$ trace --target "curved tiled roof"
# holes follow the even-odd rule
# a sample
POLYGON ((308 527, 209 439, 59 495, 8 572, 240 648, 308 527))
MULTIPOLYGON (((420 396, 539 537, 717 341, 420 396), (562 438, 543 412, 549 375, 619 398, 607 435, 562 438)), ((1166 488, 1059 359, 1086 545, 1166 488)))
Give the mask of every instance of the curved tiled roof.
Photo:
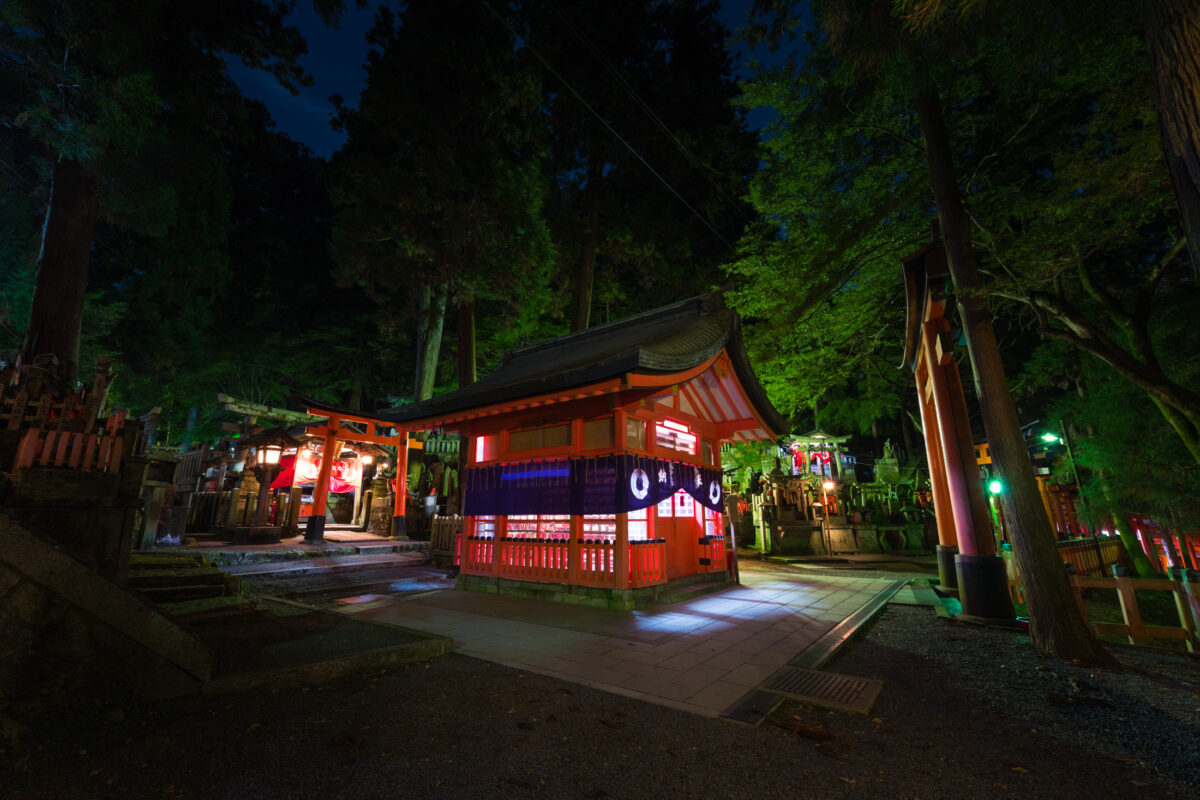
POLYGON ((507 353, 495 372, 469 386, 422 402, 379 412, 380 420, 395 423, 431 418, 486 405, 506 402, 551 392, 562 391, 629 374, 668 375, 699 367, 725 349, 753 408, 776 434, 786 433, 787 425, 770 403, 749 366, 740 337, 740 323, 737 314, 725 306, 720 293, 711 293, 507 353))

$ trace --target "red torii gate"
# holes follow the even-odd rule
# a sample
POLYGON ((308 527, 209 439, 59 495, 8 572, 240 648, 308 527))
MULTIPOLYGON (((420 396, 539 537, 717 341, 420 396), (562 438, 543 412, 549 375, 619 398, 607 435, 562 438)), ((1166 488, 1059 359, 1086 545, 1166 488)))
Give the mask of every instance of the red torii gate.
POLYGON ((947 273, 945 249, 939 240, 903 258, 908 310, 907 334, 904 364, 914 371, 921 410, 939 540, 937 551, 940 587, 957 593, 962 604, 962 617, 984 620, 1013 620, 1014 614, 1004 562, 998 555, 976 459, 960 374, 954 358, 944 289, 947 273))
POLYGON ((408 431, 396 428, 394 434, 380 434, 378 429, 393 430, 392 425, 373 417, 349 413, 345 410, 301 398, 308 414, 327 418, 323 424, 307 429, 310 434, 322 437, 323 444, 321 464, 313 496, 312 514, 306 521, 305 539, 310 542, 321 541, 323 537, 329 483, 337 448, 342 441, 397 447, 395 503, 391 536, 395 538, 406 536, 405 509, 407 482, 408 431), (367 427, 364 432, 351 427, 346 423, 356 423, 367 427))

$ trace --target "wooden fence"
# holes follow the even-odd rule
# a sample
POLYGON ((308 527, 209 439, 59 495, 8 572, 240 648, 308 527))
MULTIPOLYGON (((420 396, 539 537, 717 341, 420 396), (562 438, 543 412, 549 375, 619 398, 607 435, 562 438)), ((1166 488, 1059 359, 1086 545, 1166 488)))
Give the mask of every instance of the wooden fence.
POLYGON ((122 430, 125 418, 124 412, 118 412, 107 420, 103 433, 79 432, 41 428, 29 428, 21 438, 13 467, 16 470, 34 467, 61 467, 86 471, 117 472, 120 468, 125 444, 122 430))
POLYGON ((107 361, 101 358, 97 366, 97 374, 92 386, 81 395, 71 394, 56 402, 49 391, 43 389, 42 372, 33 368, 26 368, 23 372, 24 385, 18 388, 10 387, 0 384, 0 419, 7 430, 38 429, 66 427, 89 433, 97 423, 107 386, 111 379, 107 361))
POLYGON ((435 563, 447 563, 456 565, 460 563, 461 532, 463 521, 462 516, 448 515, 434 515, 431 524, 430 549, 431 557, 435 563))
POLYGON ((1106 576, 1111 572, 1110 567, 1116 564, 1128 564, 1130 560, 1119 537, 1090 537, 1081 539, 1058 541, 1058 548, 1063 561, 1074 566, 1074 574, 1082 576, 1106 576))
POLYGON ((1150 638, 1183 641, 1189 652, 1194 652, 1198 642, 1197 629, 1200 624, 1200 584, 1185 582, 1181 580, 1089 577, 1071 576, 1071 582, 1080 612, 1096 634, 1124 635, 1130 644, 1145 645, 1150 638), (1172 593, 1179 622, 1178 626, 1145 625, 1136 593, 1140 591, 1163 591, 1172 593), (1090 620, 1083 594, 1086 589, 1104 589, 1116 591, 1123 619, 1123 623, 1094 622, 1090 620))

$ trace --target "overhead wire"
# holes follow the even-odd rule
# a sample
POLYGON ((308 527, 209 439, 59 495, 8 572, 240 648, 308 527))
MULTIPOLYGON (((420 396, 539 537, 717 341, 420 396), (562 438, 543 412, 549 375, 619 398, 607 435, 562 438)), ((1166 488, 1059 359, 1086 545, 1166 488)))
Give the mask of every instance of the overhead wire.
POLYGON ((578 90, 549 63, 528 40, 521 36, 505 18, 497 12, 487 0, 481 0, 484 7, 513 35, 514 39, 523 43, 525 47, 542 65, 545 69, 565 86, 576 98, 629 152, 637 160, 672 194, 727 247, 733 250, 733 245, 719 232, 709 220, 690 204, 676 188, 663 176, 597 111, 587 101, 578 90))
POLYGON ((748 222, 752 221, 741 205, 724 190, 713 178, 705 166, 684 145, 649 104, 645 102, 642 98, 578 25, 552 0, 546 0, 547 4, 590 51, 640 108, 672 142, 692 167, 696 169, 727 203, 731 206, 748 222))

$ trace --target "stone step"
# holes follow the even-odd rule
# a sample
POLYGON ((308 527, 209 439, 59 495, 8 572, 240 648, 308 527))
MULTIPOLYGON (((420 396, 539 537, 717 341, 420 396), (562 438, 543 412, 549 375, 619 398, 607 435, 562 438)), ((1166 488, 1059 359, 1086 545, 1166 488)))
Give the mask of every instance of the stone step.
POLYGON ((207 618, 215 614, 228 613, 239 613, 243 610, 253 605, 241 596, 233 595, 223 595, 221 596, 164 602, 157 605, 161 611, 177 618, 207 618))
POLYGON ((172 554, 164 555, 139 553, 135 552, 131 558, 129 566, 131 572, 148 571, 171 569, 185 569, 206 566, 206 563, 202 557, 182 554, 178 555, 172 554))
POLYGON ((271 575, 305 575, 329 573, 344 573, 393 566, 413 566, 427 563, 428 555, 421 553, 379 553, 375 554, 341 556, 332 558, 310 558, 288 561, 256 562, 229 566, 224 568, 226 573, 240 577, 271 575))
POLYGON ((227 576, 218 569, 201 567, 175 569, 140 569, 129 574, 128 584, 131 588, 138 589, 211 584, 224 586, 228 582, 227 576))
POLYGON ((226 596, 226 587, 223 582, 219 584, 209 583, 186 585, 154 586, 137 588, 147 599, 156 604, 173 603, 204 598, 212 598, 226 596))

